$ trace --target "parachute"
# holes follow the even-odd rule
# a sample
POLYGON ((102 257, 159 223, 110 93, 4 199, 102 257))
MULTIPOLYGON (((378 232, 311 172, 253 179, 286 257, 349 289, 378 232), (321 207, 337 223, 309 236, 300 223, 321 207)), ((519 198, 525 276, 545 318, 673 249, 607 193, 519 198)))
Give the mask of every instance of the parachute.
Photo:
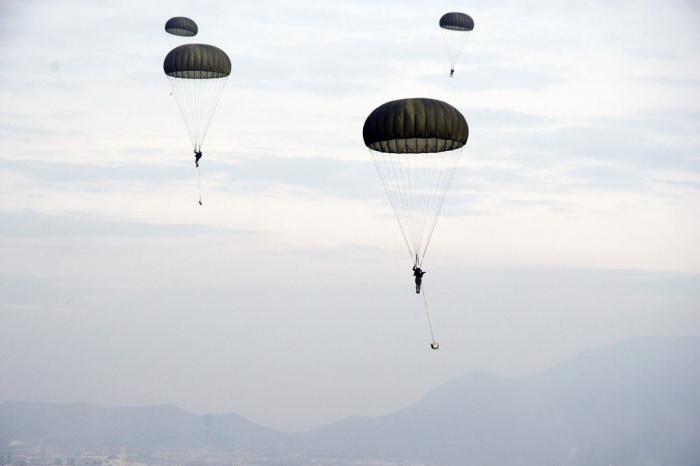
MULTIPOLYGON (((231 71, 231 63, 229 57, 220 49, 211 45, 199 44, 187 44, 177 47, 169 52, 164 61, 163 68, 171 87, 186 126, 194 149, 196 166, 200 167, 198 163, 202 155, 201 151, 203 141, 216 108, 227 79, 231 71)), ((201 203, 201 185, 200 187, 200 205, 201 203)))
POLYGON ((474 28, 474 21, 469 15, 457 12, 451 12, 445 14, 441 17, 439 22, 452 72, 453 72, 457 62, 471 33, 474 28))
POLYGON ((388 102, 375 109, 366 119, 363 129, 364 143, 368 148, 397 220, 412 259, 417 292, 422 294, 432 339, 431 348, 437 351, 440 346, 435 340, 424 286, 421 279, 424 272, 420 270, 434 229, 441 210, 462 150, 468 139, 468 126, 465 118, 457 109, 444 102, 426 98, 412 98, 388 102))
POLYGON ((220 49, 211 45, 199 44, 187 44, 178 47, 169 52, 163 64, 164 71, 169 81, 189 134, 195 151, 201 151, 201 146, 214 113, 224 86, 231 71, 231 63, 229 57, 220 49))
POLYGON ((184 17, 173 17, 168 20, 165 25, 165 32, 167 33, 168 41, 170 48, 173 48, 192 38, 198 34, 198 26, 192 19, 184 17))
POLYGON ((465 118, 457 109, 444 102, 426 98, 412 98, 388 102, 375 109, 366 119, 363 129, 364 143, 368 148, 397 220, 415 267, 421 266, 441 210, 462 150, 468 140, 468 126, 465 118))

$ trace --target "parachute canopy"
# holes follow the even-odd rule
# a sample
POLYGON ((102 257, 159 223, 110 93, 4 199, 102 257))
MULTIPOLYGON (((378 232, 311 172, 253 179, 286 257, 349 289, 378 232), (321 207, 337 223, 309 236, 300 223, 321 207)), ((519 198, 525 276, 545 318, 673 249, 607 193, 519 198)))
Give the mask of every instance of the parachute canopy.
POLYGON ((443 15, 440 19, 439 24, 441 28, 456 31, 472 31, 474 28, 474 21, 469 15, 457 12, 451 12, 443 15))
POLYGON ((363 129, 364 142, 367 147, 375 151, 387 153, 434 153, 458 149, 466 144, 468 136, 468 125, 463 115, 456 109, 447 103, 437 100, 425 98, 411 98, 393 101, 383 104, 372 112, 366 120, 363 129))
POLYGON ((201 151, 202 144, 214 113, 224 86, 231 71, 231 61, 225 52, 214 46, 203 44, 186 44, 171 50, 167 55, 163 64, 163 69, 167 77, 181 112, 195 151, 201 151))
POLYGON ((164 61, 163 68, 166 75, 174 78, 197 79, 211 79, 227 77, 231 71, 231 61, 225 52, 214 46, 203 44, 185 44, 174 49, 169 52, 164 61))
POLYGON ((166 32, 175 36, 186 37, 190 37, 195 36, 198 32, 198 26, 192 19, 184 17, 173 17, 166 22, 165 27, 166 32))
POLYGON ((442 33, 451 69, 454 70, 462 52, 474 27, 474 21, 469 15, 457 12, 451 12, 443 15, 440 19, 439 23, 442 33))
POLYGON ((375 109, 366 119, 363 129, 364 142, 369 150, 415 265, 421 265, 423 260, 463 147, 467 144, 469 130, 466 120, 457 109, 442 101, 425 98, 412 98, 388 102, 375 109))

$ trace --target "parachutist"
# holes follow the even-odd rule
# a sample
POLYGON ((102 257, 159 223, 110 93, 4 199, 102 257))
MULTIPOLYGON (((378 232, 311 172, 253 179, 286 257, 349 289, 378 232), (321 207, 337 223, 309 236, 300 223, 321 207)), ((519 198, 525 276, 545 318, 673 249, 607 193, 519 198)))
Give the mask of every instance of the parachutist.
POLYGON ((194 152, 195 156, 195 163, 196 167, 199 167, 198 163, 202 156, 202 152, 200 151, 195 150, 194 152))
POLYGON ((445 14, 440 18, 439 25, 442 31, 443 39, 444 40, 448 58, 451 69, 450 78, 454 76, 455 67, 466 44, 468 39, 474 28, 474 21, 468 14, 457 12, 450 12, 445 14))
POLYGON ((432 344, 430 345, 433 350, 438 350, 439 348, 439 343, 435 342, 432 342, 434 343, 430 343, 432 344))
POLYGON ((415 278, 416 289, 416 293, 419 295, 422 282, 422 278, 423 276, 426 272, 422 271, 419 267, 414 266, 413 269, 414 273, 413 274, 415 278))
POLYGON ((420 268, 444 199, 459 159, 460 152, 467 142, 469 130, 466 120, 462 114, 448 103, 426 98, 410 98, 388 102, 376 108, 366 119, 362 131, 364 144, 368 149, 384 187, 411 256, 417 294, 421 295, 430 330, 431 341, 435 343, 425 289, 422 285, 423 272, 420 268), (411 174, 410 182, 403 181, 406 173, 411 174))

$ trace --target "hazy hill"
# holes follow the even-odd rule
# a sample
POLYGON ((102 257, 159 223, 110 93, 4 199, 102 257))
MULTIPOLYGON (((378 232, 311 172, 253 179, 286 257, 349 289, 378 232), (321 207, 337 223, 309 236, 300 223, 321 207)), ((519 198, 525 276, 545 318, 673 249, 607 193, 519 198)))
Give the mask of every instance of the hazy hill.
POLYGON ((468 465, 700 465, 700 337, 678 338, 640 338, 626 341, 610 347, 584 352, 569 361, 542 373, 524 379, 506 379, 479 372, 468 373, 437 388, 415 405, 389 415, 373 418, 352 418, 302 434, 288 435, 256 425, 235 414, 197 416, 171 406, 135 408, 106 408, 82 403, 62 405, 42 403, 6 402, 0 404, 0 449, 11 440, 20 439, 29 444, 60 447, 79 446, 98 448, 102 445, 127 445, 131 450, 156 447, 213 447, 263 453, 285 449, 313 456, 383 458, 417 458, 442 464, 468 465))
POLYGON ((148 449, 159 446, 170 448, 182 447, 189 448, 210 447, 251 451, 264 451, 282 444, 287 434, 280 433, 253 423, 236 414, 194 415, 174 406, 129 407, 109 408, 85 403, 63 404, 16 402, 5 402, 0 404, 0 445, 5 446, 12 440, 19 439, 25 444, 58 447, 72 447, 99 448, 103 445, 115 446, 128 445, 133 450, 148 449))
POLYGON ((312 454, 344 455, 383 458, 399 457, 432 460, 443 464, 496 465, 609 465, 637 464, 700 465, 700 337, 678 338, 642 338, 629 340, 607 348, 587 351, 569 361, 537 375, 522 379, 506 379, 478 372, 469 373, 451 381, 431 392, 419 403, 389 415, 375 418, 352 418, 310 432, 301 439, 305 451, 312 454))

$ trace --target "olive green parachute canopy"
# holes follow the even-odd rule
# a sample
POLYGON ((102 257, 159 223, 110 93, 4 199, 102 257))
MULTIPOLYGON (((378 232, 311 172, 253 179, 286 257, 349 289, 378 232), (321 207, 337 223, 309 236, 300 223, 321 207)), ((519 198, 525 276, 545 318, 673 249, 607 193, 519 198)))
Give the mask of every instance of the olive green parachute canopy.
POLYGON ((415 265, 421 265, 429 243, 462 151, 467 142, 469 130, 466 120, 458 110, 444 102, 426 98, 412 98, 388 102, 374 110, 366 120, 363 129, 364 143, 368 148, 402 233, 412 259, 415 265))
POLYGON ((433 153, 454 150, 462 147, 466 144, 469 132, 467 123, 464 117, 456 108, 442 101, 425 98, 411 98, 388 102, 375 109, 366 119, 363 129, 364 142, 367 147, 375 151, 387 153, 433 153))
POLYGON ((186 37, 190 37, 195 36, 198 32, 198 26, 192 19, 184 17, 173 17, 166 22, 165 27, 165 31, 170 34, 177 36, 186 37))
POLYGON ((439 24, 441 28, 456 31, 472 31, 474 28, 474 21, 469 15, 457 12, 451 12, 443 15, 440 19, 439 24))
POLYGON ((231 61, 225 52, 214 46, 203 44, 184 44, 170 51, 166 57, 163 64, 163 68, 166 75, 174 78, 197 79, 213 79, 227 77, 231 71, 231 61))
POLYGON ((163 64, 163 68, 171 87, 189 134, 195 151, 201 151, 202 144, 226 82, 231 72, 231 61, 224 51, 214 46, 202 44, 186 44, 175 48, 168 53, 163 64))

